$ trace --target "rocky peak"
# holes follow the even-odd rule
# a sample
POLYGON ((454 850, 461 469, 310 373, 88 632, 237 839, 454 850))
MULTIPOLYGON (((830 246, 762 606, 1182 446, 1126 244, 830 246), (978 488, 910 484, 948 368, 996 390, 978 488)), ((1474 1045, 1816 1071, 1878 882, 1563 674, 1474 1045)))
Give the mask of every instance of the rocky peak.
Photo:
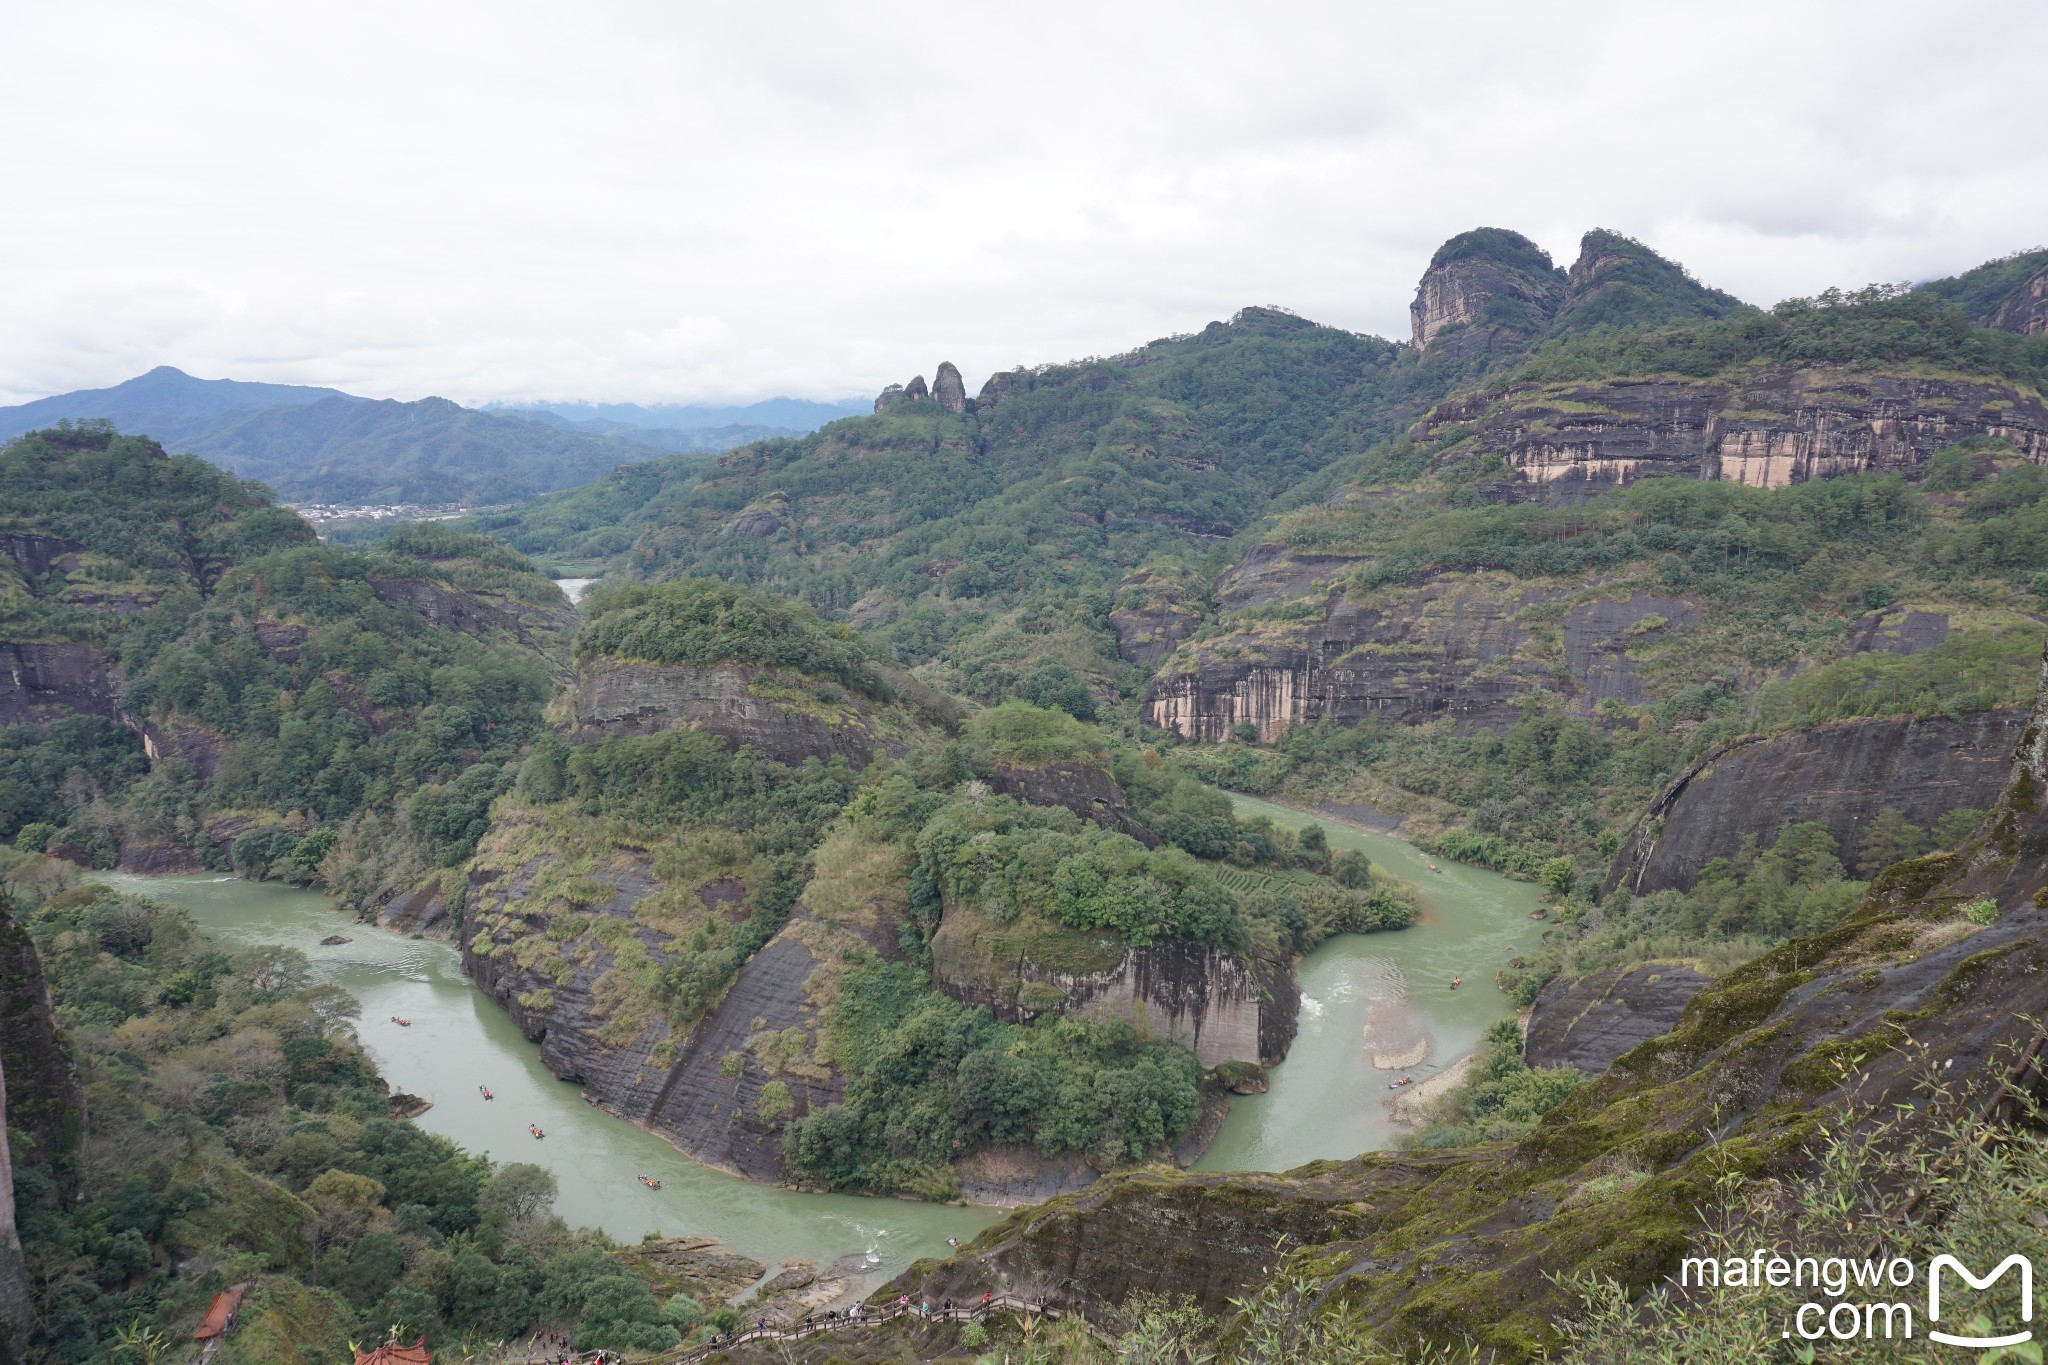
POLYGON ((964 414, 967 410, 967 401, 964 383, 959 370, 948 360, 939 364, 931 390, 931 396, 941 408, 955 414, 964 414))
POLYGON ((1455 345, 1460 353, 1480 353, 1520 341, 1536 333, 1557 313, 1565 297, 1566 281, 1543 249, 1519 233, 1497 228, 1479 228, 1452 238, 1439 248, 1420 282, 1410 311, 1414 345, 1427 351, 1440 341, 1455 345))
POLYGON ((976 411, 986 411, 995 407, 998 403, 1015 395, 1030 392, 1035 386, 1034 376, 1027 368, 1020 366, 1013 371, 992 373, 985 382, 975 401, 976 411))
POLYGON ((1605 229, 1594 229, 1583 236, 1580 255, 1567 273, 1568 294, 1559 311, 1561 316, 1570 315, 1577 325, 1661 323, 1689 317, 1721 317, 1742 306, 1734 296, 1701 285, 1680 266, 1630 237, 1605 229))
MULTIPOLYGON (((874 410, 879 412, 898 402, 935 401, 940 408, 955 414, 964 414, 971 410, 961 373, 951 361, 939 363, 932 383, 928 388, 925 378, 920 374, 904 385, 890 385, 877 397, 874 410)), ((1005 391, 1004 376, 992 376, 982 391, 984 401, 992 402, 995 394, 1005 391)))
POLYGON ((2048 334, 2048 266, 2044 266, 2017 289, 1986 319, 1985 325, 1996 329, 2028 335, 2048 334))

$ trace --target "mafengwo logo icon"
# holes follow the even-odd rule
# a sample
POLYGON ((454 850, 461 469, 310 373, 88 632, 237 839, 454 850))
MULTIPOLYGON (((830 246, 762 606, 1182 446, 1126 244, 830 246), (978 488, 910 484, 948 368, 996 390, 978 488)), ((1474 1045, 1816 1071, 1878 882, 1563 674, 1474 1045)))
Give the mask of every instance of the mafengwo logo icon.
POLYGON ((2010 1271, 2017 1270, 2020 1290, 2020 1321, 2031 1323, 2033 1303, 2033 1269, 2030 1261, 2025 1255, 2013 1254, 2002 1261, 1987 1275, 1979 1277, 1954 1256, 1943 1253, 1932 1260, 1928 1273, 1928 1338, 1943 1344, 1984 1349, 2015 1346, 2029 1341, 2032 1336, 2031 1328, 1994 1336, 1952 1334, 1934 1327, 1942 1319, 1942 1272, 1949 1270, 1975 1290, 1988 1290, 2010 1271))

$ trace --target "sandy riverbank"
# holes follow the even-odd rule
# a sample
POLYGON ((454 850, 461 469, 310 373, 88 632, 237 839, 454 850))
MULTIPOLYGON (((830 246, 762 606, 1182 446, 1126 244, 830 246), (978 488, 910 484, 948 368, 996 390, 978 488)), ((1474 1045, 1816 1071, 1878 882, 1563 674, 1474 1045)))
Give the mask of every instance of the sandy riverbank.
POLYGON ((1474 1055, 1469 1051, 1454 1059, 1434 1074, 1391 1096, 1385 1101, 1394 1123, 1412 1128, 1422 1123, 1424 1110, 1433 1099, 1460 1084, 1471 1067, 1474 1055))

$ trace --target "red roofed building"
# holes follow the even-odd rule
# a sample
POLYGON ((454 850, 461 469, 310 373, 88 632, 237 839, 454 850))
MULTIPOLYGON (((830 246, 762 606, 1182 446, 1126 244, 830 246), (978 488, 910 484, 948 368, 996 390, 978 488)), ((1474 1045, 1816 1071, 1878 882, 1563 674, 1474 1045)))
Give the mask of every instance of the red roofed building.
POLYGON ((224 1335, 234 1327, 239 1304, 249 1285, 245 1283, 240 1283, 215 1296, 204 1319, 193 1335, 194 1340, 210 1340, 224 1335))
POLYGON ((413 1346, 402 1346, 390 1340, 368 1353, 356 1353, 354 1365, 431 1365, 431 1356, 424 1347, 423 1335, 413 1346))

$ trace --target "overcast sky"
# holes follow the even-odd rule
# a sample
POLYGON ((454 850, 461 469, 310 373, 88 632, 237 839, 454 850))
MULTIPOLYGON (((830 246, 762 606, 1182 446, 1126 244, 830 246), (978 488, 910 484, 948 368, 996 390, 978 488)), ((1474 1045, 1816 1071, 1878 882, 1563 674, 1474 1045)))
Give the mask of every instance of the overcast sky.
POLYGON ((1403 338, 1416 278, 1441 239, 1480 223, 1520 229, 1568 264, 1589 226, 1625 231, 1753 303, 1845 284, 1933 277, 2048 240, 2048 147, 2039 83, 2048 4, 2017 3, 1409 4, 771 4, 446 2, 73 3, 5 5, 0 22, 0 402, 112 383, 163 363, 208 376, 326 384, 373 396, 684 401, 863 394, 954 359, 974 389, 990 369, 1110 353, 1266 302, 1342 327, 1403 338))

